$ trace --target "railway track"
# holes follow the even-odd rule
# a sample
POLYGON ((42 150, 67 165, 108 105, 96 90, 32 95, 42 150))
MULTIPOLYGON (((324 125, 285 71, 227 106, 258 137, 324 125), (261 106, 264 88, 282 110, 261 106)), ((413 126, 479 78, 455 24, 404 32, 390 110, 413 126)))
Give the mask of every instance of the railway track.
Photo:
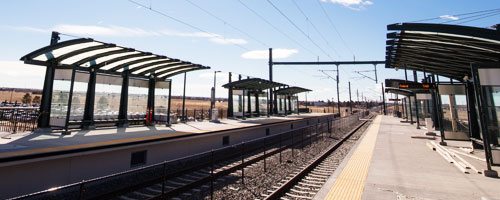
MULTIPOLYGON (((145 187, 139 188, 116 197, 112 199, 127 200, 160 199, 197 199, 200 197, 210 197, 210 191, 216 190, 215 185, 225 185, 232 182, 243 181, 245 174, 245 168, 251 169, 255 166, 264 163, 265 167, 265 160, 271 156, 275 156, 286 151, 291 151, 293 156, 293 149, 297 146, 303 146, 312 143, 326 134, 316 128, 316 130, 305 134, 301 134, 299 137, 291 135, 291 138, 286 138, 282 142, 287 145, 278 145, 270 146, 264 152, 252 152, 242 153, 240 157, 221 162, 214 163, 210 166, 187 172, 174 177, 170 177, 159 182, 145 187)), ((308 185, 313 186, 317 185, 313 181, 323 178, 326 174, 330 174, 334 171, 320 171, 312 179, 308 185)), ((349 136, 356 131, 350 131, 349 136)), ((362 126, 356 126, 356 130, 362 126)), ((342 142, 348 138, 345 136, 342 142)))
POLYGON ((295 171, 275 186, 267 190, 267 193, 261 194, 265 200, 269 200, 280 199, 284 200, 295 199, 312 199, 321 188, 335 170, 339 163, 335 161, 335 151, 345 143, 355 133, 369 121, 366 120, 352 130, 341 139, 324 151, 318 156, 303 166, 298 170, 295 171))

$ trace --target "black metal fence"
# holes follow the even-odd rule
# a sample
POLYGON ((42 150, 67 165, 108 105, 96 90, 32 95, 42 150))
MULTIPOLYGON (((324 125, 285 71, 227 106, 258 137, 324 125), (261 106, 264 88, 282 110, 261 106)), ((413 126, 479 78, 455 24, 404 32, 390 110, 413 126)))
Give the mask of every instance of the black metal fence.
POLYGON ((32 107, 0 107, 0 131, 3 132, 15 133, 19 132, 32 131, 37 128, 37 121, 39 114, 39 109, 32 107))
POLYGON ((269 150, 274 149, 275 153, 279 152, 281 162, 281 151, 290 148, 292 152, 291 160, 295 159, 293 155, 293 149, 302 146, 309 144, 321 137, 347 131, 364 117, 370 113, 366 112, 360 112, 353 115, 340 118, 332 118, 322 122, 318 119, 317 123, 314 122, 304 127, 293 129, 292 126, 290 131, 275 134, 210 151, 196 154, 185 157, 135 169, 89 180, 84 180, 80 182, 23 196, 17 197, 14 199, 93 199, 112 198, 122 194, 154 184, 165 183, 165 181, 183 174, 218 164, 226 164, 229 162, 245 162, 245 158, 259 154, 269 152, 269 150))

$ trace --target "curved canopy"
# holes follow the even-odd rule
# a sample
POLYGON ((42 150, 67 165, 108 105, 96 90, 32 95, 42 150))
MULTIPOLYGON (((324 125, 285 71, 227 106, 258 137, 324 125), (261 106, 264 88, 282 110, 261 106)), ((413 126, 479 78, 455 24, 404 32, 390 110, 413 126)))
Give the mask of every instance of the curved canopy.
POLYGON ((244 79, 237 81, 236 81, 223 85, 224 88, 230 88, 238 90, 253 90, 255 91, 268 89, 282 86, 286 86, 285 84, 274 82, 267 80, 259 78, 247 78, 249 79, 244 79))
POLYGON ((483 63, 496 63, 500 62, 500 31, 492 29, 456 25, 444 24, 412 23, 403 23, 401 24, 392 24, 387 26, 388 31, 396 31, 387 34, 386 49, 386 68, 406 68, 412 70, 425 71, 431 73, 456 79, 461 81, 466 75, 470 77, 470 67, 472 63, 478 64, 483 63))
POLYGON ((281 95, 292 95, 304 92, 307 92, 312 91, 312 90, 299 87, 293 86, 295 87, 289 87, 280 89, 275 91, 276 94, 281 95))
POLYGON ((402 89, 396 88, 391 88, 389 87, 385 88, 385 90, 386 93, 391 93, 400 95, 409 96, 413 96, 414 94, 414 92, 409 90, 402 89))
POLYGON ((118 46, 114 44, 101 42, 90 38, 79 38, 61 42, 51 45, 43 47, 26 55, 20 59, 27 64, 32 64, 46 66, 53 65, 64 68, 95 68, 97 72, 109 74, 120 74, 125 70, 129 70, 131 76, 142 77, 148 77, 153 76, 159 78, 167 78, 182 73, 196 70, 209 69, 210 67, 200 65, 189 62, 137 50, 129 48, 118 46))

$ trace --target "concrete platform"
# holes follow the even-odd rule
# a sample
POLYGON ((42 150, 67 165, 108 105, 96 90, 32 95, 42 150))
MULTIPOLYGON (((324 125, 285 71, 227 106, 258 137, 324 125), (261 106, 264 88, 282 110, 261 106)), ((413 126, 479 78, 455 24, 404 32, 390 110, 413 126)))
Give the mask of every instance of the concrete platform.
MULTIPOLYGON (((314 199, 323 199, 341 197, 345 199, 453 199, 500 199, 500 178, 488 178, 469 169, 467 175, 426 145, 430 140, 439 143, 439 136, 432 139, 415 139, 410 136, 420 135, 424 136, 427 131, 416 129, 414 125, 399 122, 401 119, 389 116, 379 116, 382 120, 376 120, 367 131, 362 140, 358 141, 358 146, 348 156, 314 199), (356 154, 359 149, 365 149, 361 152, 369 161, 368 173, 363 175, 364 168, 359 165, 352 170, 349 163, 357 158, 356 154), (347 183, 347 187, 342 190, 337 190, 339 182, 347 183), (378 132, 374 133, 373 128, 377 123, 381 123, 378 132), (371 150, 365 146, 371 142, 375 142, 374 148, 371 150), (362 184, 361 188, 354 186, 362 184), (357 194, 361 189, 362 195, 357 194), (370 136, 376 133, 376 137, 370 136)), ((481 171, 485 168, 485 163, 476 158, 481 158, 481 152, 474 152, 473 157, 462 156, 481 171)), ((458 151, 469 146, 466 142, 448 141, 448 148, 458 151)), ((498 171, 500 167, 493 167, 498 171)))
POLYGON ((104 128, 93 130, 74 130, 68 135, 63 135, 57 132, 39 133, 29 132, 14 134, 4 134, 0 139, 0 163, 10 161, 16 157, 26 157, 52 153, 60 151, 68 151, 87 148, 92 148, 138 142, 151 141, 156 141, 162 139, 177 138, 205 134, 227 130, 237 129, 297 120, 328 115, 321 113, 306 113, 308 114, 292 115, 284 117, 268 117, 249 118, 245 120, 231 119, 224 119, 219 123, 212 123, 207 121, 197 122, 192 122, 173 124, 170 128, 163 125, 145 127, 147 126, 143 126, 124 128, 104 128))

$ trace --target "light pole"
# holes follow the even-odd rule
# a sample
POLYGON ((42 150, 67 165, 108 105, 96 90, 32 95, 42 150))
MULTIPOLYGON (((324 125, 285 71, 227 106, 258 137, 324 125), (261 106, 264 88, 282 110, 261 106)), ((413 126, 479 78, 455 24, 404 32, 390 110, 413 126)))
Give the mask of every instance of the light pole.
POLYGON ((215 97, 216 99, 215 95, 216 81, 216 74, 222 71, 214 71, 214 84, 211 90, 211 104, 209 114, 211 120, 214 120, 212 114, 213 116, 213 110, 215 107, 215 97))

